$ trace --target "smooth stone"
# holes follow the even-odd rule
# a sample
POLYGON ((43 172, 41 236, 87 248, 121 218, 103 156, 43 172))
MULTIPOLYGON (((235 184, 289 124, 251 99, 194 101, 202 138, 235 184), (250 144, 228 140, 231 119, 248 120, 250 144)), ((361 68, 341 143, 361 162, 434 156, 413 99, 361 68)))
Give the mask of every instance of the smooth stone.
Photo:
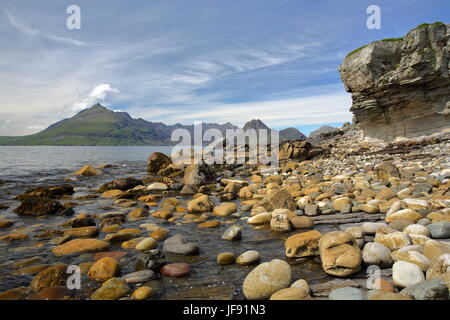
POLYGON ((301 288, 297 287, 290 287, 288 288, 282 289, 272 294, 272 295, 269 300, 302 300, 310 295, 307 293, 301 288))
POLYGON ((267 299, 272 296, 275 292, 290 286, 292 277, 292 271, 290 266, 284 261, 277 259, 263 263, 253 269, 246 277, 243 284, 243 293, 247 300, 258 300, 267 299))
POLYGON ((231 241, 240 240, 242 237, 242 229, 240 226, 234 225, 230 227, 223 233, 223 234, 221 238, 225 240, 231 241))
POLYGON ((45 288, 56 286, 62 286, 66 285, 66 282, 69 275, 66 273, 68 265, 66 264, 57 264, 50 267, 38 273, 33 279, 30 284, 31 289, 35 292, 39 292, 41 290, 45 288))
POLYGON ((103 283, 101 287, 94 292, 91 296, 91 300, 116 300, 127 294, 129 292, 129 288, 126 282, 123 278, 111 278, 103 283))
POLYGON ((434 278, 436 279, 427 280, 421 283, 416 284, 403 289, 400 293, 404 295, 408 295, 416 300, 447 300, 449 295, 449 290, 443 280, 438 278, 434 278))
POLYGON ((226 252, 224 253, 220 253, 217 258, 217 263, 221 265, 226 265, 233 264, 236 260, 235 254, 230 252, 226 252))
POLYGON ((329 298, 331 300, 366 300, 365 294, 360 290, 356 288, 350 287, 345 287, 343 288, 339 288, 334 290, 330 293, 329 298))
POLYGON ((391 252, 389 248, 388 248, 382 244, 373 242, 369 242, 364 246, 362 254, 362 259, 366 265, 376 265, 382 268, 387 268, 391 267, 394 262, 391 256, 391 252))
POLYGON ((140 241, 135 247, 136 250, 141 251, 146 251, 150 250, 158 248, 157 247, 157 243, 153 238, 149 237, 140 241))
POLYGON ((446 239, 450 238, 450 222, 448 222, 442 221, 444 222, 440 222, 429 224, 427 227, 431 235, 431 238, 436 239, 446 239))
POLYGON ((186 263, 175 263, 171 264, 168 264, 162 267, 160 271, 161 274, 166 276, 173 277, 182 277, 186 276, 190 274, 190 266, 186 263))
POLYGON ((108 257, 104 257, 97 261, 90 269, 88 273, 88 276, 91 280, 99 282, 103 282, 118 275, 120 271, 120 267, 118 262, 114 258, 108 257))
POLYGON ((259 262, 261 257, 260 253, 259 252, 254 250, 250 250, 250 251, 245 252, 239 256, 238 257, 236 260, 236 263, 245 266, 255 264, 259 262))
POLYGON ((420 267, 415 264, 403 261, 398 261, 393 264, 392 273, 393 283, 397 286, 404 288, 425 281, 424 273, 420 267))
POLYGON ((126 274, 128 275, 123 276, 124 280, 128 283, 143 283, 152 280, 156 278, 156 274, 151 270, 140 270, 142 271, 137 271, 132 273, 126 274))
POLYGON ((164 252, 183 255, 198 255, 199 253, 199 249, 200 249, 198 245, 192 242, 188 242, 182 235, 175 235, 171 237, 164 241, 163 250, 164 252))
POLYGON ((152 288, 147 286, 143 286, 135 290, 132 295, 132 298, 136 300, 143 300, 147 299, 151 297, 153 293, 153 289, 152 288))

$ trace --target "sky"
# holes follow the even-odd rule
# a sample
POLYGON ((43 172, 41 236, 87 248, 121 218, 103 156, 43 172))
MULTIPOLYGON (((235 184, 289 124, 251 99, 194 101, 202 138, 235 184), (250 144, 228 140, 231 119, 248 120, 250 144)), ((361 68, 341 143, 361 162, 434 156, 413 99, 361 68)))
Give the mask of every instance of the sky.
POLYGON ((328 0, 314 1, 292 0, 159 0, 136 1, 100 0, 2 0, 0 6, 0 136, 25 135, 38 132, 55 122, 69 117, 98 102, 113 110, 127 111, 132 117, 169 124, 191 124, 197 121, 224 123, 229 121, 240 126, 249 120, 258 118, 273 128, 297 127, 306 134, 324 124, 337 126, 352 120, 350 95, 346 92, 339 76, 338 67, 349 52, 372 41, 402 36, 421 23, 440 21, 450 24, 450 0, 328 0), (367 29, 368 5, 378 5, 381 10, 381 29, 367 29), (80 29, 67 29, 66 21, 70 16, 66 8, 76 4, 80 9, 80 29))

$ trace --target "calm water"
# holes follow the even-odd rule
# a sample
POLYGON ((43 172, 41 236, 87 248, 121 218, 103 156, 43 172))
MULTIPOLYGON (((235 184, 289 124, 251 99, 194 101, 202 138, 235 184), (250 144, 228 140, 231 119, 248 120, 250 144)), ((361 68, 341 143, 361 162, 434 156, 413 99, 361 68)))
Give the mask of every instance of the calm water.
MULTIPOLYGON (((0 241, 0 292, 21 286, 28 286, 33 278, 34 274, 16 274, 16 269, 11 267, 11 262, 33 257, 40 257, 41 261, 37 263, 51 265, 58 263, 77 264, 92 260, 92 253, 78 256, 57 257, 51 253, 53 245, 49 242, 50 238, 41 238, 42 234, 48 231, 64 230, 61 226, 69 217, 19 217, 12 210, 20 204, 12 198, 32 187, 67 183, 65 179, 69 177, 73 179, 72 173, 85 165, 116 164, 114 168, 102 169, 101 176, 91 177, 78 177, 71 183, 75 188, 76 192, 70 200, 61 200, 62 203, 70 202, 75 204, 74 210, 76 215, 84 212, 98 215, 109 212, 129 212, 134 208, 124 208, 117 205, 113 199, 76 200, 76 198, 88 195, 104 183, 122 177, 143 178, 147 176, 146 167, 146 160, 151 153, 157 151, 170 154, 171 147, 0 147, 0 180, 6 180, 6 183, 0 183, 0 204, 7 205, 7 209, 0 210, 0 219, 16 220, 14 226, 5 230, 0 230, 0 236, 13 232, 27 233, 28 239, 17 241, 11 243, 0 241)), ((156 223, 169 229, 171 235, 181 234, 201 247, 200 256, 190 257, 166 255, 167 263, 180 262, 189 262, 192 271, 190 277, 175 279, 162 277, 147 284, 155 289, 155 299, 184 299, 195 298, 200 299, 243 298, 241 290, 243 279, 254 266, 245 267, 237 265, 221 266, 216 263, 216 257, 221 252, 233 252, 238 255, 248 250, 258 250, 262 256, 262 261, 269 261, 276 258, 285 260, 284 249, 284 240, 295 231, 287 234, 275 233, 269 230, 256 230, 243 221, 229 221, 232 217, 223 218, 213 217, 223 222, 219 228, 211 229, 199 229, 196 224, 174 224, 151 216, 134 222, 127 221, 122 228, 138 228, 141 223, 156 223), (234 242, 221 240, 222 233, 230 226, 229 222, 243 226, 243 240, 234 242)), ((303 278, 312 281, 323 281, 327 278, 317 261, 291 261, 295 279, 303 278)), ((127 255, 121 262, 122 274, 133 272, 137 253, 132 250, 127 250, 127 255)), ((79 293, 80 299, 86 299, 97 286, 82 276, 82 289, 79 293)), ((110 251, 123 251, 119 243, 113 243, 110 251)), ((217 197, 212 196, 212 200, 217 204, 221 203, 217 197)), ((177 197, 183 203, 190 198, 177 197)), ((102 239, 107 235, 101 232, 98 238, 102 239)), ((240 212, 244 217, 248 213, 240 212)), ((239 209, 240 204, 236 201, 239 209)))
POLYGON ((31 146, 0 146, 0 179, 15 179, 37 173, 50 172, 53 170, 60 170, 73 171, 78 169, 86 164, 90 164, 94 166, 106 163, 111 164, 134 164, 138 163, 145 164, 146 160, 151 153, 156 151, 170 154, 172 147, 152 146, 145 147, 135 146, 102 147, 96 146, 31 146))

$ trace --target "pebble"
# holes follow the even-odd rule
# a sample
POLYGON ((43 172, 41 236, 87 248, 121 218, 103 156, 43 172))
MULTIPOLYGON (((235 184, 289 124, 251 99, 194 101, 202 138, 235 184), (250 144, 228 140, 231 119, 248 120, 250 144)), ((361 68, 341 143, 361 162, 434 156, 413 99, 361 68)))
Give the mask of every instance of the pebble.
POLYGON ((161 268, 160 273, 163 275, 171 277, 182 277, 186 276, 190 274, 190 266, 186 263, 174 263, 172 264, 168 264, 161 268))
POLYGON ((236 260, 236 263, 245 266, 255 264, 259 262, 261 257, 260 253, 259 252, 254 250, 250 250, 250 251, 245 252, 239 256, 238 257, 236 260))

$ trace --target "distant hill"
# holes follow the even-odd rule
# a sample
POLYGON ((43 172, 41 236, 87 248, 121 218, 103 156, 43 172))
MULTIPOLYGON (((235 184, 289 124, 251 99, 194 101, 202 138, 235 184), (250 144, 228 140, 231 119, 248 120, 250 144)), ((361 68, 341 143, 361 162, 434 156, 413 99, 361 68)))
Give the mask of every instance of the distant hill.
MULTIPOLYGON (((187 129, 194 138, 194 125, 183 125, 178 123, 174 125, 167 125, 161 122, 150 122, 140 118, 135 119, 125 112, 114 112, 98 104, 91 107, 80 112, 73 117, 56 122, 41 132, 32 135, 17 137, 0 137, 0 145, 31 146, 38 145, 61 146, 119 146, 174 145, 179 142, 171 142, 172 132, 176 129, 187 129)), ((227 129, 239 129, 228 121, 223 125, 215 123, 201 123, 196 126, 202 126, 203 133, 209 129, 219 129, 225 138, 227 129)), ((304 135, 295 128, 290 128, 280 131, 280 141, 296 139, 303 139, 304 135)), ((270 132, 270 128, 264 124, 260 119, 248 121, 242 129, 265 129, 270 132)))
POLYGON ((280 139, 280 141, 297 140, 303 140, 307 138, 306 135, 305 135, 296 128, 289 127, 291 128, 282 129, 284 130, 279 131, 280 139))
MULTIPOLYGON (((150 145, 170 145, 175 144, 170 141, 172 131, 179 128, 188 130, 192 133, 194 130, 194 125, 186 125, 176 124, 171 127, 160 122, 149 122, 143 119, 133 119, 127 112, 115 112, 107 109, 98 103, 90 108, 83 110, 71 118, 63 120, 51 125, 46 129, 36 134, 19 137, 0 137, 0 145, 48 145, 101 146, 150 145)), ((238 128, 228 123, 224 125, 214 124, 202 124, 204 130, 211 128, 217 128, 223 132, 227 129, 238 128)))
POLYGON ((328 132, 333 131, 337 128, 333 128, 335 127, 324 125, 326 126, 321 126, 321 127, 315 130, 310 133, 309 138, 314 138, 323 133, 324 133, 328 132))

